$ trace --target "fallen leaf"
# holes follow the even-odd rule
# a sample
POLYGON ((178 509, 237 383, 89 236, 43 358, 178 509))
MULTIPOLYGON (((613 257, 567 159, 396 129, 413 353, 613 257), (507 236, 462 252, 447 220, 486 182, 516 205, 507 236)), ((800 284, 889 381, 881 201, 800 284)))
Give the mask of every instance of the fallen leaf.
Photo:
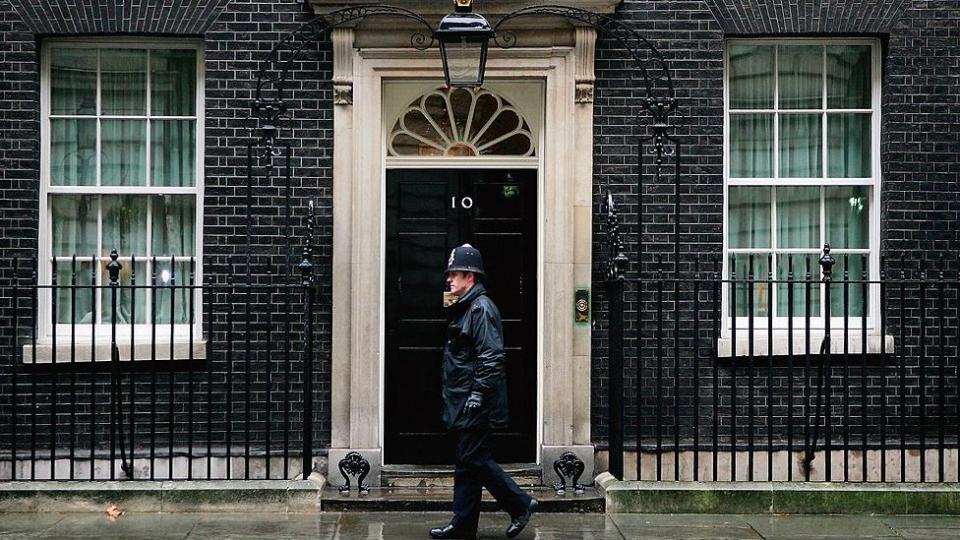
POLYGON ((110 521, 114 521, 123 515, 124 513, 120 508, 115 505, 110 505, 105 511, 106 516, 110 521))

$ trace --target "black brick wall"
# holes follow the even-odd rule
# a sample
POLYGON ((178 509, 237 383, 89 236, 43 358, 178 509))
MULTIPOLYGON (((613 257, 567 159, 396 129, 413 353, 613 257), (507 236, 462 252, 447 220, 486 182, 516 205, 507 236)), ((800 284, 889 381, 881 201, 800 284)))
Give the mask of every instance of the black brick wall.
POLYGON ((706 0, 705 2, 726 34, 829 34, 834 33, 876 34, 889 32, 906 8, 917 2, 908 0, 763 0, 706 0))
POLYGON ((23 21, 33 33, 43 35, 110 34, 138 34, 201 35, 206 31, 231 0, 203 0, 191 2, 162 2, 154 0, 134 0, 101 2, 58 0, 39 2, 35 0, 8 0, 14 7, 23 21))
MULTIPOLYGON (((626 0, 614 16, 652 41, 671 65, 680 106, 671 123, 681 157, 681 260, 673 260, 673 168, 669 161, 660 180, 654 182, 650 165, 644 169, 644 272, 653 272, 658 254, 668 275, 676 266, 688 273, 702 254, 718 254, 722 244, 722 105, 724 37, 761 35, 878 36, 883 42, 882 213, 882 248, 892 268, 914 271, 942 264, 948 272, 956 272, 960 242, 960 198, 958 194, 960 101, 960 3, 956 0, 785 2, 697 0, 626 0)), ((177 7, 157 2, 39 2, 0 0, 0 208, 0 287, 7 291, 11 282, 10 259, 34 255, 37 231, 39 44, 46 37, 78 35, 156 35, 203 38, 206 57, 204 268, 206 276, 224 284, 230 267, 241 273, 246 262, 247 218, 246 150, 249 107, 259 62, 281 35, 311 18, 301 1, 210 0, 177 7)), ((286 220, 287 178, 261 170, 253 185, 251 244, 254 280, 263 283, 296 279, 287 265, 287 226, 293 227, 292 245, 303 245, 305 202, 313 198, 318 204, 317 256, 320 298, 317 317, 318 368, 315 419, 318 447, 329 442, 329 387, 331 212, 331 55, 328 44, 309 48, 291 72, 291 130, 283 135, 295 148, 290 187, 293 222, 286 220)), ((602 36, 598 47, 595 116, 595 194, 598 202, 608 182, 619 195, 628 254, 637 251, 636 135, 648 135, 639 102, 644 96, 632 80, 635 70, 613 41, 602 36)), ((604 215, 598 203, 594 224, 594 321, 592 396, 594 440, 603 446, 606 440, 607 370, 604 285, 604 215)), ((638 345, 647 353, 656 346, 654 296, 631 289, 626 315, 628 374, 635 374, 638 345)), ((703 396, 713 392, 712 383, 703 385, 717 368, 720 394, 730 396, 731 363, 698 363, 703 396)), ((681 403, 690 408, 693 394, 693 342, 681 342, 681 403)), ((254 309, 249 333, 240 314, 235 340, 250 334, 254 349, 263 350, 267 320, 276 316, 254 309)), ((646 426, 655 411, 656 371, 645 362, 640 391, 646 426)), ((782 419, 784 386, 807 376, 779 362, 771 371, 782 419)), ((0 404, 9 415, 10 355, 3 352, 0 404)), ((227 296, 217 296, 216 343, 225 343, 227 296)), ((227 365, 218 351, 206 365, 215 375, 214 389, 222 391, 227 365)), ((910 400, 917 400, 919 372, 916 364, 907 366, 910 400)), ((254 403, 262 403, 263 372, 253 368, 254 403)), ((921 341, 915 324, 903 330, 914 341, 909 356, 916 358, 921 341)), ((768 374, 764 365, 740 367, 738 378, 752 371, 758 382, 768 374)), ((178 396, 189 390, 185 366, 174 379, 178 396)), ((0 294, 0 318, 11 320, 10 294, 0 294)), ((0 350, 10 351, 10 325, 4 325, 0 350)), ((662 389, 671 401, 674 382, 668 369, 662 389)), ((628 396, 638 395, 638 378, 627 376, 628 396)), ((736 392, 742 408, 747 390, 739 380, 736 392)), ((703 320, 710 320, 709 294, 701 307, 703 320)), ((667 317, 662 335, 670 340, 673 318, 667 317)), ((235 313, 244 314, 243 298, 235 297, 235 313)), ((195 379, 194 392, 205 392, 204 380, 195 379)), ((702 357, 709 355, 709 341, 700 341, 702 357)), ((896 317, 891 317, 891 334, 901 331, 896 317)), ((841 366, 831 375, 837 382, 845 374, 841 366)), ((637 418, 628 418, 629 430, 636 431, 637 418)), ((638 404, 631 396, 626 403, 632 412, 638 404)), ((629 271, 634 275, 640 267, 634 258, 629 271)), ((879 387, 876 376, 868 381, 871 389, 879 387)), ((274 410, 270 419, 282 419, 282 411, 274 410)), ((767 389, 761 384, 754 391, 764 396, 767 389)), ((303 382, 293 376, 291 389, 303 382)))

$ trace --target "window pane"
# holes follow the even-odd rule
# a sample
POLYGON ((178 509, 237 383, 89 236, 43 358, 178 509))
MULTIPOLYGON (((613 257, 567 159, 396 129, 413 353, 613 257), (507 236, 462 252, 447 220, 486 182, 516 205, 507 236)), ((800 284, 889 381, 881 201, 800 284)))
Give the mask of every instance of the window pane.
POLYGON ((779 76, 779 105, 781 109, 822 108, 822 101, 823 79, 822 75, 823 57, 823 46, 779 46, 778 68, 779 76))
POLYGON ((843 45, 827 46, 827 108, 871 108, 871 48, 865 45, 847 46, 843 45))
POLYGON ((96 115, 96 85, 97 53, 96 49, 78 48, 73 49, 63 48, 51 48, 51 68, 50 77, 51 99, 51 114, 71 114, 96 115))
POLYGON ((733 257, 731 268, 734 273, 731 274, 731 282, 727 287, 733 287, 731 310, 737 317, 747 317, 751 312, 751 303, 754 316, 763 317, 767 316, 768 295, 770 294, 769 285, 766 281, 768 272, 768 258, 767 254, 749 255, 739 254, 733 257), (752 290, 752 300, 750 295, 752 290))
POLYGON ((147 244, 147 197, 133 195, 103 195, 102 200, 102 227, 103 235, 101 256, 109 256, 111 249, 117 249, 119 256, 145 256, 147 244))
POLYGON ((196 50, 151 50, 151 114, 159 116, 191 116, 195 114, 196 68, 196 50))
MULTIPOLYGON (((869 295, 863 295, 864 287, 862 283, 864 270, 867 256, 859 254, 833 254, 836 262, 832 270, 832 280, 830 304, 831 308, 831 318, 843 317, 845 313, 850 317, 862 317, 864 310, 868 308, 867 304, 869 295), (847 276, 850 281, 845 292, 843 282, 845 278, 844 271, 848 272, 847 276), (845 293, 847 308, 844 309, 845 293)), ((851 336, 855 336, 860 333, 855 334, 851 331, 851 336)))
POLYGON ((159 186, 194 186, 195 139, 195 123, 191 120, 153 120, 151 124, 151 135, 152 185, 159 186))
POLYGON ((730 48, 729 61, 729 85, 730 109, 742 109, 773 108, 774 84, 774 48, 770 46, 735 45, 730 48))
POLYGON ((94 301, 93 294, 94 289, 90 287, 94 262, 77 260, 74 267, 73 260, 58 260, 56 269, 57 283, 57 291, 56 322, 66 324, 74 322, 78 324, 90 324, 93 316, 92 306, 94 301), (72 290, 69 285, 79 285, 76 289, 72 290))
POLYGON ((189 256, 194 255, 194 248, 195 234, 194 230, 195 216, 195 204, 193 196, 158 195, 152 198, 153 203, 152 214, 153 225, 152 230, 152 254, 159 257, 164 256, 189 256))
MULTIPOLYGON (((803 255, 792 254, 777 256, 777 265, 776 278, 779 282, 777 288, 777 316, 786 317, 803 318, 809 313, 811 317, 820 317, 820 268, 818 263, 819 255, 815 254, 803 255), (808 275, 811 281, 809 288, 806 282, 808 275), (809 303, 807 298, 809 293, 809 303)), ((811 343, 811 349, 818 347, 820 343, 811 343)))
POLYGON ((51 227, 53 246, 53 256, 60 257, 67 257, 75 255, 82 257, 90 257, 95 255, 97 247, 97 197, 88 195, 50 195, 51 227))
MULTIPOLYGON (((146 318, 147 310, 147 289, 139 288, 135 290, 136 300, 133 304, 134 291, 130 288, 131 278, 135 277, 136 283, 141 285, 149 283, 146 259, 137 258, 135 269, 135 276, 130 275, 133 264, 130 260, 119 260, 122 266, 119 276, 119 282, 122 287, 117 289, 117 324, 145 324, 150 321, 146 318)), ((102 322, 108 324, 112 322, 112 290, 106 287, 102 293, 102 322)), ((101 260, 102 284, 109 285, 109 273, 106 268, 109 260, 101 260)))
POLYGON ((820 187, 779 187, 777 191, 777 243, 779 248, 817 248, 819 244, 820 210, 820 187))
POLYGON ((821 164, 822 158, 822 126, 820 114, 785 114, 780 116, 780 176, 787 178, 814 178, 823 176, 821 164))
POLYGON ((80 185, 91 186, 96 184, 96 120, 64 119, 51 120, 50 184, 57 186, 75 186, 80 185))
POLYGON ((871 114, 828 114, 828 176, 836 178, 865 178, 871 176, 871 114))
MULTIPOLYGON (((190 302, 193 297, 190 293, 188 288, 180 288, 190 284, 190 263, 186 261, 182 262, 178 261, 171 265, 171 260, 167 259, 157 259, 156 278, 155 285, 159 286, 154 291, 154 301, 153 312, 158 323, 170 323, 172 311, 174 324, 184 324, 190 321, 190 302)), ((194 319, 198 312, 198 306, 194 305, 194 319)))
POLYGON ((146 122, 142 120, 101 120, 101 145, 102 149, 101 166, 101 184, 108 186, 141 186, 146 185, 146 122))
POLYGON ((771 189, 767 187, 746 187, 730 186, 729 191, 729 248, 770 248, 771 208, 771 189))
POLYGON ((767 178, 772 177, 773 169, 773 114, 738 114, 730 116, 730 176, 736 178, 767 178))
POLYGON ((100 49, 102 97, 102 115, 146 115, 146 51, 133 49, 100 49))
POLYGON ((843 249, 869 249, 869 188, 864 186, 825 187, 826 242, 830 243, 832 247, 843 249))

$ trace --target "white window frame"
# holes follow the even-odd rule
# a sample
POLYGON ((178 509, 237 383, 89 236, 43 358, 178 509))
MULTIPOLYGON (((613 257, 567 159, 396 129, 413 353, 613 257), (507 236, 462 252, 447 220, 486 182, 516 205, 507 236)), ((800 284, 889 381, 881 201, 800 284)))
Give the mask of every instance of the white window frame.
MULTIPOLYGON (((57 349, 70 348, 71 324, 53 324, 51 288, 43 286, 51 283, 52 238, 49 223, 51 218, 50 194, 102 195, 193 195, 195 199, 194 285, 203 284, 202 263, 205 115, 204 102, 204 50, 202 40, 154 39, 115 37, 111 38, 46 39, 41 48, 41 122, 38 266, 37 272, 40 288, 38 292, 39 311, 38 318, 38 356, 58 355, 57 363, 67 361, 62 351, 45 350, 44 346, 51 344, 56 332, 57 349), (195 116, 154 116, 149 114, 150 94, 150 75, 149 52, 147 57, 146 84, 148 114, 127 116, 122 118, 144 119, 195 120, 194 185, 189 187, 139 186, 52 186, 50 182, 51 143, 50 139, 51 63, 51 48, 65 46, 79 48, 140 49, 186 49, 196 51, 195 116)), ((157 359, 186 357, 190 353, 176 343, 193 341, 196 346, 202 342, 202 294, 199 288, 193 291, 194 323, 156 323, 157 359)), ((123 342, 125 349, 120 353, 123 359, 129 356, 131 336, 135 342, 137 359, 143 359, 143 349, 151 347, 153 323, 118 324, 116 326, 118 345, 123 342)), ((95 324, 76 324, 74 339, 79 349, 89 351, 91 340, 96 340, 96 361, 110 360, 108 355, 101 354, 101 347, 109 343, 113 325, 103 322, 95 324)), ((150 143, 151 129, 146 130, 146 168, 150 169, 150 143)), ((90 361, 89 352, 84 358, 78 351, 75 361, 90 361)), ((136 279, 140 285, 150 281, 149 274, 136 279)), ((189 263, 190 257, 176 257, 176 261, 189 263)), ((109 302, 109 293, 101 294, 101 302, 109 302)), ((78 260, 90 260, 87 256, 78 253, 78 260)), ((102 285, 103 275, 98 271, 98 285, 102 285)), ((24 360, 29 362, 31 357, 25 353, 24 360)), ((170 261, 169 256, 159 260, 170 261)), ((98 115, 100 97, 98 90, 98 115)))
MULTIPOLYGON (((845 253, 869 252, 868 263, 869 280, 877 280, 879 275, 881 162, 880 154, 881 102, 881 45, 877 39, 843 38, 794 38, 760 39, 739 38, 726 40, 724 48, 723 116, 723 278, 730 279, 730 256, 742 252, 761 251, 747 248, 733 249, 728 246, 729 224, 729 187, 734 186, 808 186, 812 187, 852 185, 869 187, 869 250, 839 250, 845 253), (730 179, 730 131, 729 54, 732 47, 738 45, 820 45, 866 45, 871 47, 871 109, 844 109, 844 112, 871 112, 871 178, 828 179, 826 121, 822 122, 823 167, 824 178, 779 179, 779 112, 777 64, 775 55, 774 74, 775 96, 773 109, 737 109, 736 113, 773 112, 773 179, 730 179)), ((736 317, 737 343, 731 343, 733 318, 730 314, 730 285, 724 282, 722 290, 721 356, 735 355, 746 355, 749 317, 736 317)), ((871 284, 868 291, 867 329, 871 336, 867 345, 870 351, 879 350, 879 285, 871 284)), ((775 354, 786 354, 786 336, 789 326, 789 317, 775 315, 772 319, 775 354)), ((810 317, 811 353, 817 353, 825 327, 824 317, 819 313, 810 317)), ((851 316, 848 321, 850 332, 847 345, 850 352, 861 351, 861 316, 851 316)), ((802 311, 793 316, 794 353, 804 351, 805 316, 802 311)), ((843 350, 844 317, 831 312, 830 328, 835 337, 832 341, 834 351, 843 350)), ((766 316, 753 316, 753 342, 766 341, 771 320, 766 316)), ((771 231, 771 247, 764 251, 776 253, 813 254, 809 249, 776 249, 776 226, 771 231)), ((822 106, 818 109, 790 109, 791 113, 814 112, 825 113, 826 89, 824 89, 822 106)), ((825 227, 823 195, 821 190, 820 213, 821 249, 825 227)), ((794 265, 794 279, 803 280, 805 268, 794 265)), ((771 223, 775 225, 776 200, 771 198, 771 223)), ((754 355, 767 355, 766 344, 754 349, 754 355)), ((821 277, 820 266, 811 269, 811 276, 821 277)), ((768 276, 753 276, 757 282, 764 282, 768 276)), ((819 285, 821 306, 824 298, 823 285, 819 285)), ((834 274, 834 281, 842 280, 842 274, 834 274)), ((888 339, 887 352, 894 350, 888 339)), ((859 280, 860 276, 851 276, 850 280, 859 280)), ((747 276, 737 276, 738 282, 747 276)))

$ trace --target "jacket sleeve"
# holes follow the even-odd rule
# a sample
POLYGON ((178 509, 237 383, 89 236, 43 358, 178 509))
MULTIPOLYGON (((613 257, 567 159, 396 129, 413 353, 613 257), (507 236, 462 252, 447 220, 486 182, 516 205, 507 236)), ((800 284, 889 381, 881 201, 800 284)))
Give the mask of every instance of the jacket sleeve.
POLYGON ((504 375, 505 361, 501 324, 495 312, 478 305, 471 313, 473 319, 472 324, 473 351, 476 363, 475 370, 475 378, 472 390, 488 394, 501 380, 504 375))

